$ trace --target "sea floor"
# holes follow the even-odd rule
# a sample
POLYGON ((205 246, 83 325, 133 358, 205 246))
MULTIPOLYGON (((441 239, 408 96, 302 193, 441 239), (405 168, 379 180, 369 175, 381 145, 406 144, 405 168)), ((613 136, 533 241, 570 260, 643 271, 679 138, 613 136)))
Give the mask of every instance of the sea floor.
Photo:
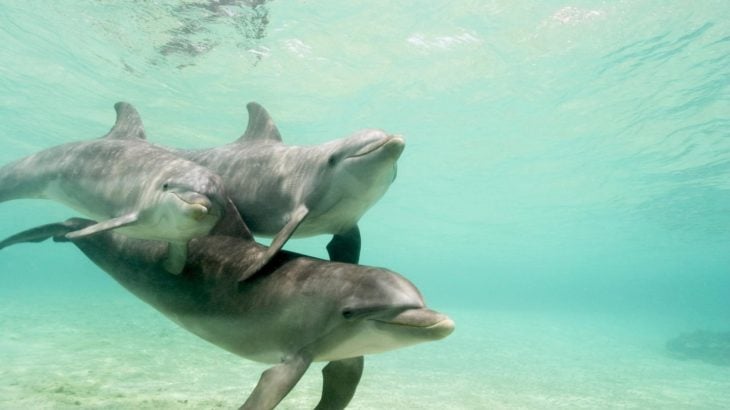
MULTIPOLYGON (((663 344, 680 331, 659 317, 649 321, 636 318, 571 312, 458 310, 435 306, 455 318, 458 330, 445 340, 368 357, 363 377, 350 409, 577 409, 629 408, 646 409, 730 409, 730 368, 670 357, 663 344)), ((240 359, 184 331, 123 290, 94 295, 69 295, 62 292, 20 293, 0 293, 0 409, 34 408, 175 409, 236 408, 243 402, 267 366, 240 359)), ((311 408, 317 403, 321 386, 320 364, 314 365, 278 408, 285 409, 311 408)))

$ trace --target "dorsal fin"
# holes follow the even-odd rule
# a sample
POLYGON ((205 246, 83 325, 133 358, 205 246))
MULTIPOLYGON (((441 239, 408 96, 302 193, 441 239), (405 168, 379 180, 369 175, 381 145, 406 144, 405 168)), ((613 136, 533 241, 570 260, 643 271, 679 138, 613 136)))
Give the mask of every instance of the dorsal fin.
POLYGON ((240 143, 249 141, 264 140, 282 141, 281 136, 273 120, 270 116, 266 109, 256 102, 249 102, 247 106, 249 117, 247 128, 245 133, 236 141, 240 143))
POLYGON ((144 128, 139 114, 135 108, 130 104, 125 102, 117 102, 114 106, 117 115, 115 124, 111 129, 104 137, 106 138, 129 139, 135 138, 142 139, 146 139, 144 128))

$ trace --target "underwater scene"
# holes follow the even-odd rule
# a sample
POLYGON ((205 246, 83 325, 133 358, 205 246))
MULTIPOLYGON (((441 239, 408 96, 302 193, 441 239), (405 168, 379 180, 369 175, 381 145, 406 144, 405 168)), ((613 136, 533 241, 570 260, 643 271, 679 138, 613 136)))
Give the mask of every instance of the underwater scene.
POLYGON ((400 1, 214 0, 0 0, 0 409, 225 409, 242 408, 455 409, 730 409, 730 2, 507 0, 400 1))

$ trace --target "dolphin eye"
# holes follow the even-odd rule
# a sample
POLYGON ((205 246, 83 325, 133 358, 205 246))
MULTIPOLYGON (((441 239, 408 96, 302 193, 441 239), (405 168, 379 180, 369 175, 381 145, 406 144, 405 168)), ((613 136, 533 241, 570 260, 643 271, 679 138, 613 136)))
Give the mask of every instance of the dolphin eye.
POLYGON ((162 189, 165 191, 169 189, 169 183, 165 183, 162 185, 162 189))
POLYGON ((343 310, 342 314, 343 318, 347 319, 351 319, 353 317, 354 313, 352 310, 346 309, 347 310, 343 310))
POLYGON ((337 162, 337 157, 335 155, 331 155, 328 159, 328 165, 330 166, 334 166, 337 162))

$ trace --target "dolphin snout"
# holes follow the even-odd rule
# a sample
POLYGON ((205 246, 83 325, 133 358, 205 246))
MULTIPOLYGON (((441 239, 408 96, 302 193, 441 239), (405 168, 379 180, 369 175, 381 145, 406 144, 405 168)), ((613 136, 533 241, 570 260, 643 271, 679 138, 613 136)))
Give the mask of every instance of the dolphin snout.
POLYGON ((405 146, 405 139, 400 135, 389 135, 389 140, 382 146, 383 150, 389 154, 396 159, 399 158, 403 151, 405 146))
POLYGON ((455 329, 455 324, 453 320, 446 316, 443 320, 429 327, 432 332, 432 336, 436 339, 440 339, 444 338, 452 333, 455 329))
POLYGON ((375 320, 378 322, 391 326, 400 326, 406 328, 410 328, 419 332, 422 336, 426 336, 431 339, 441 339, 452 333, 455 328, 454 322, 446 315, 427 308, 414 308, 405 310, 386 320, 375 320))
POLYGON ((187 192, 183 193, 176 193, 177 197, 188 205, 187 212, 190 217, 196 220, 202 219, 214 209, 213 202, 205 195, 195 192, 187 192))
POLYGON ((387 153, 397 158, 402 152, 404 148, 405 142, 404 138, 399 135, 386 135, 381 133, 380 137, 370 142, 363 146, 354 153, 348 156, 348 158, 353 158, 362 157, 376 152, 383 153, 387 153))

